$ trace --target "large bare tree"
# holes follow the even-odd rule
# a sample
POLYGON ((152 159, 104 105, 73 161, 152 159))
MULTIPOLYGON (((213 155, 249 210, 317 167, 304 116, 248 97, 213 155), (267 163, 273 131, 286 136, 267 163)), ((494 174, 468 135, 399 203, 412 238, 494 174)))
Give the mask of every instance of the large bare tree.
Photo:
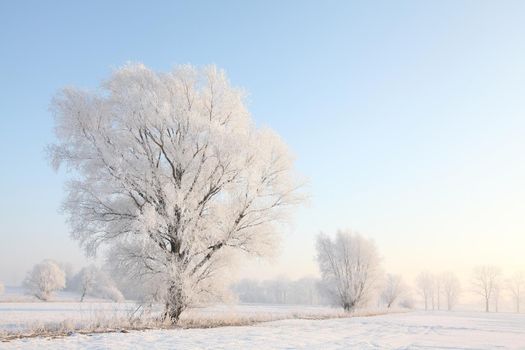
POLYGON ((112 262, 142 285, 157 286, 155 292, 165 304, 165 316, 173 322, 177 321, 182 311, 194 302, 216 296, 221 279, 221 268, 229 267, 228 258, 232 252, 240 251, 252 254, 263 254, 272 249, 279 224, 286 216, 287 208, 299 202, 298 185, 293 174, 293 162, 285 143, 272 130, 256 128, 244 103, 244 93, 230 85, 224 72, 213 67, 198 69, 191 66, 180 66, 167 73, 157 73, 139 64, 119 68, 103 85, 101 91, 85 91, 74 88, 64 89, 53 101, 58 142, 50 147, 52 162, 57 169, 62 164, 72 171, 64 206, 72 228, 72 234, 91 255, 103 244, 109 244, 112 262))
POLYGON ((346 311, 350 311, 362 305, 368 301, 378 282, 380 271, 380 259, 374 242, 350 231, 338 231, 334 239, 321 233, 317 239, 317 258, 324 285, 337 303, 343 307, 346 311))

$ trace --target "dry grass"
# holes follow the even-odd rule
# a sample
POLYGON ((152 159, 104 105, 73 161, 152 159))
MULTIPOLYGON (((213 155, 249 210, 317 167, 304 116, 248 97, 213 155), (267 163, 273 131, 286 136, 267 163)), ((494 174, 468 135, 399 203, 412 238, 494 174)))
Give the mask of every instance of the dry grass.
POLYGON ((116 317, 112 318, 99 318, 86 322, 82 322, 67 320, 56 322, 51 322, 26 324, 21 330, 8 331, 4 330, 0 331, 0 341, 7 341, 15 339, 35 337, 56 337, 72 335, 76 333, 81 334, 107 333, 114 332, 125 332, 131 330, 135 330, 156 329, 163 328, 163 324, 153 319, 143 320, 133 320, 123 317, 116 317))
POLYGON ((338 311, 322 313, 304 312, 276 313, 269 312, 249 314, 250 315, 240 314, 235 312, 210 314, 201 314, 190 310, 183 315, 179 321, 178 326, 184 328, 209 328, 231 326, 248 326, 264 322, 268 322, 291 319, 321 320, 335 318, 345 318, 350 317, 353 315, 342 311, 338 311))
POLYGON ((400 310, 360 310, 350 313, 335 309, 321 312, 298 311, 286 313, 268 312, 258 312, 251 314, 246 314, 231 312, 201 313, 198 308, 185 311, 176 327, 160 320, 158 312, 143 312, 138 315, 135 313, 126 315, 108 314, 100 313, 86 320, 80 321, 65 320, 58 322, 38 322, 25 324, 21 327, 14 330, 0 330, 0 341, 9 341, 15 339, 37 337, 56 337, 69 336, 75 334, 89 334, 119 332, 127 333, 132 330, 138 330, 188 328, 209 328, 235 326, 249 326, 265 322, 293 319, 320 320, 355 317, 365 317, 379 315, 391 312, 404 312, 400 310))

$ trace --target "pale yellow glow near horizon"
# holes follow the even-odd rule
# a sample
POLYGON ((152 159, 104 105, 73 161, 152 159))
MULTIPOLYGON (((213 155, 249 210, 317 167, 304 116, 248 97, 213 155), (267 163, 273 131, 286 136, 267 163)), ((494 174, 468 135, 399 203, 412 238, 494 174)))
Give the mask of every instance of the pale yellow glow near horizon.
MULTIPOLYGON (((369 231, 361 230, 361 234, 374 240, 382 257, 384 272, 401 274, 408 283, 412 283, 419 272, 426 270, 435 273, 447 271, 455 272, 462 281, 464 288, 468 289, 473 269, 480 265, 493 265, 501 268, 503 279, 510 277, 516 271, 525 270, 525 224, 523 205, 517 205, 518 201, 513 201, 507 206, 491 203, 465 209, 457 212, 449 211, 450 215, 447 220, 439 215, 415 218, 406 224, 398 222, 383 223, 379 222, 369 225, 369 231)), ((318 233, 313 231, 302 233, 298 223, 283 239, 278 255, 268 259, 252 260, 243 266, 239 274, 239 278, 252 277, 257 273, 259 279, 273 278, 279 276, 285 276, 292 279, 319 275, 315 258, 315 235, 318 233)), ((313 213, 309 213, 301 217, 307 217, 313 213)), ((305 209, 306 213, 313 209, 305 209)))

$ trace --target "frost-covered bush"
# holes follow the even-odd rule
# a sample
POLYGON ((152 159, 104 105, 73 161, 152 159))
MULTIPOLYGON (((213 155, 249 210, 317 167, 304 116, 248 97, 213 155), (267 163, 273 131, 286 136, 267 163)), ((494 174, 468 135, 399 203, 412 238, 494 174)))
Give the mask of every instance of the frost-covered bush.
POLYGON ((120 302, 124 301, 124 297, 123 295, 118 288, 114 285, 108 285, 104 286, 101 286, 97 291, 94 296, 99 296, 106 299, 109 299, 116 302, 120 302))
POLYGON ((263 255, 273 252, 281 222, 287 218, 288 210, 302 198, 297 191, 299 184, 293 170, 293 158, 283 140, 270 129, 256 127, 244 102, 244 92, 231 86, 224 72, 212 66, 200 69, 186 65, 167 73, 157 73, 137 63, 118 69, 102 86, 101 91, 88 91, 72 88, 64 89, 53 101, 58 143, 49 147, 52 164, 57 168, 62 164, 75 170, 64 205, 71 224, 73 237, 79 240, 89 254, 94 254, 101 243, 109 245, 112 267, 135 285, 147 285, 166 306, 165 315, 174 323, 189 305, 205 300, 218 298, 226 287, 233 266, 231 258, 236 253, 263 255))
POLYGON ((78 292, 80 295, 80 301, 82 302, 86 296, 98 297, 112 300, 116 302, 123 301, 124 297, 117 287, 112 279, 106 272, 101 270, 95 266, 91 265, 83 268, 72 278, 72 282, 71 290, 78 292))
POLYGON ((34 266, 32 270, 28 274, 23 284, 27 291, 39 299, 45 301, 49 300, 52 296, 54 292, 65 288, 66 278, 65 273, 56 262, 49 260, 44 260, 44 261, 34 266))
POLYGON ((415 302, 412 296, 410 295, 406 295, 400 300, 399 305, 400 306, 407 309, 414 309, 415 307, 415 302))
POLYGON ((317 239, 317 258, 323 282, 323 286, 331 297, 333 301, 342 307, 347 311, 353 310, 357 307, 363 306, 371 297, 375 291, 380 274, 380 259, 374 242, 350 231, 338 231, 334 240, 324 234, 320 234, 317 239))

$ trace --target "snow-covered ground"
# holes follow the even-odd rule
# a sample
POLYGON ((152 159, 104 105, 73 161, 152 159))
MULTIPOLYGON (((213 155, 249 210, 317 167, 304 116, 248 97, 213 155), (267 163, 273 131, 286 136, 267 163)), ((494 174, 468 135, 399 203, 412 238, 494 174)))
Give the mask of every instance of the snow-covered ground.
POLYGON ((263 323, 252 326, 211 328, 212 329, 187 329, 132 331, 128 333, 114 333, 87 335, 74 335, 55 339, 43 338, 30 338, 0 343, 1 349, 182 349, 381 349, 525 349, 525 314, 489 314, 474 312, 410 312, 376 316, 323 320, 286 320, 263 323))
MULTIPOLYGON (((317 306, 263 305, 245 305, 222 305, 188 310, 184 315, 198 325, 217 324, 216 320, 272 320, 290 318, 285 320, 260 323, 251 326, 137 331, 126 333, 107 333, 87 335, 78 334, 56 338, 29 338, 0 342, 0 349, 144 349, 148 348, 163 349, 359 349, 525 349, 525 314, 468 312, 425 312, 419 311, 389 314, 376 316, 315 320, 293 319, 305 317, 315 318, 342 315, 339 309, 317 306)), ((8 288, 0 298, 0 335, 34 329, 41 325, 65 322, 69 324, 91 324, 100 320, 111 320, 129 316, 137 306, 133 302, 117 303, 91 298, 82 303, 78 302, 78 294, 64 292, 57 294, 53 302, 41 302, 32 297, 23 294, 19 288, 8 288)))
MULTIPOLYGON (((64 322, 69 325, 88 325, 102 321, 111 324, 112 320, 129 317, 137 309, 137 304, 132 302, 122 303, 91 301, 84 302, 68 301, 55 301, 53 302, 18 302, 0 303, 0 339, 3 333, 28 333, 27 331, 41 326, 57 324, 64 322)), ((298 314, 303 317, 334 316, 342 314, 341 310, 328 307, 315 306, 267 305, 250 304, 234 305, 220 305, 187 310, 184 314, 185 318, 191 320, 193 324, 213 324, 221 320, 233 322, 244 319, 263 320, 271 320, 287 318, 296 318, 298 314)))

